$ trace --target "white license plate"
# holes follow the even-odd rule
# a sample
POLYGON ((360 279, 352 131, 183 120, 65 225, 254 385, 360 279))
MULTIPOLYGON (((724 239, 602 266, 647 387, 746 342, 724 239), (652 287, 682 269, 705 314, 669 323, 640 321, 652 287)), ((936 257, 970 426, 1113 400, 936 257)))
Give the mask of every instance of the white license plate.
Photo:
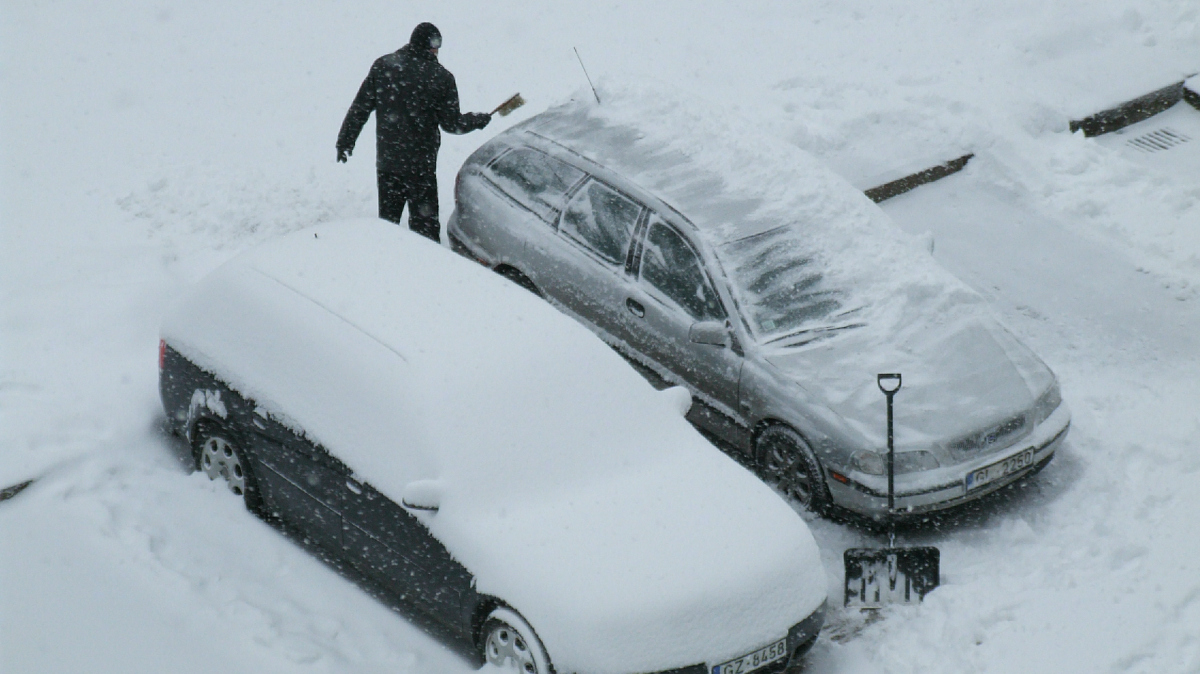
POLYGON ((971 472, 966 476, 965 485, 967 491, 980 487, 1002 477, 1029 467, 1033 464, 1034 449, 1030 448, 1020 453, 1001 461, 971 472))
POLYGON ((787 637, 758 650, 722 664, 712 667, 712 674, 745 674, 777 661, 787 656, 787 637))

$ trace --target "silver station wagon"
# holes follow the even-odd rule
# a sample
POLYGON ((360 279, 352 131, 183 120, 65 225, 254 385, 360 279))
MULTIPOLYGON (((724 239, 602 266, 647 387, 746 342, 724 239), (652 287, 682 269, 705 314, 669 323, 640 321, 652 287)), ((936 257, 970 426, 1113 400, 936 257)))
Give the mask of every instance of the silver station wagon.
POLYGON ((877 519, 887 519, 886 404, 876 385, 876 373, 902 372, 904 387, 895 397, 895 516, 910 516, 956 506, 1003 487, 1046 465, 1066 437, 1070 416, 1050 369, 994 319, 982 298, 940 267, 921 245, 903 233, 867 198, 798 150, 754 142, 740 132, 725 142, 715 124, 668 106, 647 116, 642 107, 606 100, 604 107, 574 102, 544 112, 492 139, 469 158, 458 175, 448 234, 452 247, 535 292, 588 326, 660 386, 685 385, 694 399, 688 419, 783 493, 819 513, 834 505, 877 519))

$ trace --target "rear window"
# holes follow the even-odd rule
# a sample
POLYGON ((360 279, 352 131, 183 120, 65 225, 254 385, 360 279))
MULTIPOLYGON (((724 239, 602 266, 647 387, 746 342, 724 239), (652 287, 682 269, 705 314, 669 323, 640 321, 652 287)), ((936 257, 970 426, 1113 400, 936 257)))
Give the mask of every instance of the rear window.
POLYGON ((584 173, 578 169, 530 148, 517 148, 506 153, 493 162, 490 168, 490 177, 497 186, 514 199, 548 222, 553 222, 562 198, 570 187, 583 178, 584 173))

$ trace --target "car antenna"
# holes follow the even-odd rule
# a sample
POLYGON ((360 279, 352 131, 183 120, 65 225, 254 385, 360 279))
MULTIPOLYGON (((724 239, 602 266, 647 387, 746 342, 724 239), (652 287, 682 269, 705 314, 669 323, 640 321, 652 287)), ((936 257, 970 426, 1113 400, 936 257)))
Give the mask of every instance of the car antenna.
POLYGON ((577 49, 578 48, 573 47, 580 64, 583 70, 591 88, 596 99, 598 104, 601 104, 601 102, 597 92, 588 74, 577 49))

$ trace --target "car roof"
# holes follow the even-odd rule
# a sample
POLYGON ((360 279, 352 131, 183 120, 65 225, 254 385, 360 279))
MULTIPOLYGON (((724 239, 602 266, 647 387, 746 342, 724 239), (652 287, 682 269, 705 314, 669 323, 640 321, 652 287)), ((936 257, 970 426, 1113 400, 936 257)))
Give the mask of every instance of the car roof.
POLYGON ((812 225, 848 217, 877 222, 881 213, 861 192, 795 146, 765 141, 757 134, 740 133, 737 125, 713 120, 714 115, 693 115, 681 101, 647 109, 617 96, 600 105, 577 101, 554 107, 528 121, 513 132, 533 135, 617 174, 656 197, 688 219, 709 243, 718 245, 796 222, 812 225))
POLYGON ((214 373, 274 415, 327 447, 394 499, 410 480, 454 475, 481 493, 506 476, 539 484, 569 484, 643 461, 663 451, 705 443, 680 416, 678 399, 654 390, 602 341, 538 297, 499 276, 393 224, 370 220, 327 224, 286 235, 240 255, 209 275, 168 317, 161 332, 168 343, 202 367, 214 373), (398 464, 418 467, 400 475, 398 464), (399 451, 410 457, 398 463, 399 451))
MULTIPOLYGON (((902 231, 866 196, 805 151, 731 112, 657 82, 634 81, 608 84, 601 89, 602 105, 581 96, 537 115, 511 131, 514 141, 524 136, 530 145, 541 145, 554 155, 583 157, 577 164, 594 164, 628 182, 681 213, 695 228, 697 237, 710 247, 727 276, 761 267, 756 247, 728 245, 764 233, 778 234, 788 257, 817 269, 829 288, 842 294, 842 307, 855 312, 854 322, 872 325, 878 342, 883 343, 911 316, 960 311, 974 313, 981 298, 940 266, 917 238, 902 231)), ((731 281, 742 304, 753 303, 744 282, 731 281)), ((792 282, 781 274, 776 283, 792 282)))

